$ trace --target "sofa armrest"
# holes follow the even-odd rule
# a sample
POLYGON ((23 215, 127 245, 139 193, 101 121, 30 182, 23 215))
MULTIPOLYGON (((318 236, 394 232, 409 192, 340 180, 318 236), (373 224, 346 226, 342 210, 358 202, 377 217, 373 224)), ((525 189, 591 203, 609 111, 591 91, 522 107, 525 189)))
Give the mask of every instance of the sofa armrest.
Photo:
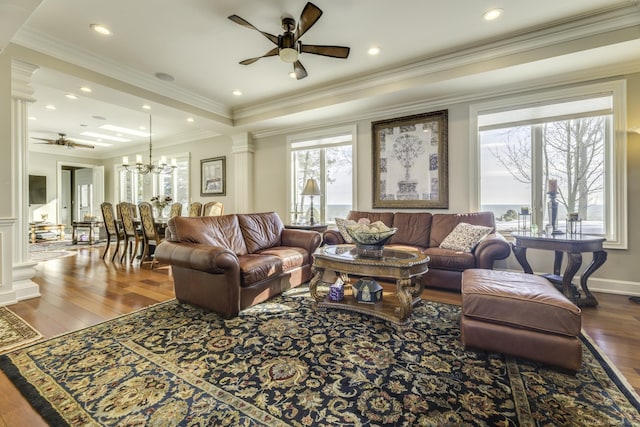
POLYGON ((239 262, 237 256, 231 251, 225 248, 194 243, 162 241, 158 246, 155 252, 155 255, 159 262, 214 274, 220 274, 234 270, 239 272, 239 262))
POLYGON ((481 241, 476 247, 474 253, 476 259, 477 268, 492 269, 493 267, 494 261, 504 259, 510 255, 511 249, 509 244, 502 234, 496 232, 491 234, 490 234, 481 241))
POLYGON ((337 245, 344 244, 346 243, 343 237, 338 230, 326 230, 323 235, 323 240, 324 244, 329 245, 337 245))
POLYGON ((311 256, 319 246, 322 238, 320 233, 315 231, 310 230, 288 229, 283 229, 281 236, 281 243, 283 246, 296 247, 300 247, 306 249, 311 256))

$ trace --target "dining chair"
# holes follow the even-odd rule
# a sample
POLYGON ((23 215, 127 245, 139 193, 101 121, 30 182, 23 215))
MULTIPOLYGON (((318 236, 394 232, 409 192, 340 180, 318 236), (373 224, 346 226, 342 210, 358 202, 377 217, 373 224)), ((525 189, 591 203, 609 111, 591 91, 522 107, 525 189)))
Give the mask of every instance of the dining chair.
POLYGON ((100 205, 107 237, 106 247, 101 259, 105 259, 105 257, 110 248, 111 244, 112 238, 116 238, 116 245, 111 258, 112 262, 117 255, 120 249, 120 242, 124 240, 124 233, 119 225, 114 213, 114 208, 111 202, 104 202, 100 205))
POLYGON ((178 202, 171 204, 169 218, 172 218, 177 216, 181 216, 182 212, 182 204, 178 202))
POLYGON ((129 249, 130 257, 129 263, 132 264, 138 251, 141 238, 141 233, 136 227, 134 214, 135 212, 135 207, 134 203, 122 202, 118 205, 124 232, 124 249, 120 261, 123 262, 129 249))
POLYGON ((202 203, 198 202, 193 202, 189 204, 188 215, 190 217, 197 217, 202 215, 202 203))
POLYGON ((205 216, 220 216, 223 214, 224 208, 222 203, 220 202, 207 202, 204 206, 202 215, 205 216))
MULTIPOLYGON (((158 232, 156 224, 153 216, 152 205, 148 202, 141 202, 138 206, 142 228, 143 238, 144 236, 144 247, 141 262, 149 262, 147 259, 151 252, 150 247, 154 245, 154 252, 157 247, 162 241, 163 239, 158 232)), ((151 255, 151 264, 150 269, 153 269, 157 262, 154 255, 151 255)))

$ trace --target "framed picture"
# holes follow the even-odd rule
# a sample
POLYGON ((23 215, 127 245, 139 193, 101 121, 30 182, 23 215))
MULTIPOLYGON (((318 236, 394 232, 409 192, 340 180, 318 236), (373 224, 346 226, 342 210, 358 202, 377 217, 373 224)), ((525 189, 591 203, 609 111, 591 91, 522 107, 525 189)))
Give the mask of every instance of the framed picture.
POLYGON ((448 109, 422 114, 373 122, 372 127, 373 151, 373 208, 421 208, 444 209, 448 208, 448 109))
POLYGON ((225 155, 220 157, 210 158, 201 160, 201 196, 207 196, 226 195, 226 159, 225 155))

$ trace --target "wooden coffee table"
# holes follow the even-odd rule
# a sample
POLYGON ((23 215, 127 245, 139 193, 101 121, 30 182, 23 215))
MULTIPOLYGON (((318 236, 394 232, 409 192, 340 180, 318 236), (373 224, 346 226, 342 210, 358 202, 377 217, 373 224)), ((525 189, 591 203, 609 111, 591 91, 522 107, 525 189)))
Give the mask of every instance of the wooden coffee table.
POLYGON ((312 269, 313 277, 310 282, 310 294, 316 301, 318 307, 329 307, 355 311, 379 317, 392 322, 401 324, 407 321, 411 314, 413 306, 419 301, 424 286, 419 278, 428 271, 429 257, 417 251, 384 248, 382 258, 371 258, 358 256, 355 245, 329 245, 318 248, 313 255, 314 259, 312 269), (395 280, 396 288, 395 294, 386 292, 381 301, 374 304, 359 303, 351 296, 349 275, 373 277, 377 280, 381 278, 395 280), (339 274, 345 284, 345 295, 343 301, 334 301, 329 299, 328 295, 319 294, 317 287, 326 270, 331 270, 339 274))

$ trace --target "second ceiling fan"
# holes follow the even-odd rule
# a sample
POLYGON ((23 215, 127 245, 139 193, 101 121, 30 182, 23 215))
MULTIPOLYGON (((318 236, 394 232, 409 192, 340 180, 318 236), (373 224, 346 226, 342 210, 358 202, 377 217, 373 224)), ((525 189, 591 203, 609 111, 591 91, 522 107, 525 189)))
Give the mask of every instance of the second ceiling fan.
POLYGON ((323 13, 319 8, 309 1, 305 6, 302 12, 298 23, 292 18, 287 16, 283 17, 281 25, 284 33, 277 36, 262 31, 255 27, 244 19, 236 15, 232 15, 227 18, 232 21, 243 26, 259 32, 277 46, 261 56, 244 60, 239 63, 243 65, 249 65, 264 57, 279 56, 284 62, 293 63, 293 71, 297 80, 307 77, 308 73, 300 61, 299 58, 300 53, 306 53, 343 59, 348 57, 350 51, 350 47, 339 46, 317 45, 307 45, 302 43, 300 39, 317 21, 323 13))

